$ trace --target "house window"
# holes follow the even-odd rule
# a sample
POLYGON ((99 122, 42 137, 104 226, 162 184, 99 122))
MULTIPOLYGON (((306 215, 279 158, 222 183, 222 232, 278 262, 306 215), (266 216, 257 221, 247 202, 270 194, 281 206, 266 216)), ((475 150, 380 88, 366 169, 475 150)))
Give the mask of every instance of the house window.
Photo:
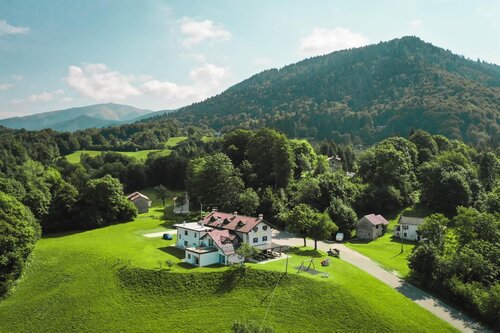
POLYGON ((262 239, 262 241, 267 241, 267 236, 263 236, 262 239))
POLYGON ((197 233, 195 231, 194 236, 195 239, 197 237, 197 233))
POLYGON ((178 239, 182 239, 181 234, 179 234, 178 237, 178 239))
POLYGON ((195 257, 195 264, 198 265, 199 265, 199 258, 197 257, 195 257))
POLYGON ((405 231, 404 236, 405 237, 407 237, 407 233, 405 231))
POLYGON ((254 238, 253 239, 253 243, 257 243, 258 242, 258 238, 256 237, 254 238))
POLYGON ((262 227, 264 231, 265 231, 269 228, 266 226, 264 226, 262 227))
POLYGON ((377 230, 379 227, 379 225, 374 226, 376 227, 377 230))
POLYGON ((188 245, 188 241, 184 241, 184 247, 187 247, 188 245))
POLYGON ((186 230, 184 231, 184 235, 188 236, 186 235, 188 235, 188 231, 186 230))
POLYGON ((254 227, 253 230, 255 232, 259 231, 258 230, 258 227, 254 227))
POLYGON ((187 254, 188 259, 191 259, 191 254, 187 254))
POLYGON ((404 225, 403 228, 403 230, 407 230, 410 228, 406 225, 404 225))

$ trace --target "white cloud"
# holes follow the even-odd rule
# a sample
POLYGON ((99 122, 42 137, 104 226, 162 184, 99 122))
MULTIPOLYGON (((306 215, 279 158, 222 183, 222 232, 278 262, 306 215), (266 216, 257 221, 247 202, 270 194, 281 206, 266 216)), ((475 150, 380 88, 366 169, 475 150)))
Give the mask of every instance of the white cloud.
POLYGON ((301 39, 299 48, 299 52, 303 55, 320 55, 330 53, 334 51, 367 45, 368 43, 368 38, 361 33, 357 33, 341 27, 337 27, 333 29, 315 28, 314 29, 311 34, 306 37, 301 39))
POLYGON ((180 105, 195 102, 211 96, 227 86, 232 76, 230 69, 216 66, 212 64, 206 64, 202 66, 194 68, 190 71, 189 76, 192 82, 184 85, 166 81, 152 80, 146 82, 141 86, 141 90, 146 94, 158 96, 169 100, 175 105, 180 105))
POLYGON ((409 21, 409 26, 413 29, 418 29, 422 27, 423 21, 419 19, 415 19, 410 22, 409 21))
POLYGON ((25 34, 29 32, 31 28, 25 27, 17 27, 10 25, 7 21, 3 20, 0 20, 0 36, 6 35, 17 34, 25 34))
POLYGON ((185 84, 159 80, 149 75, 126 75, 116 71, 111 71, 105 64, 89 64, 82 68, 77 66, 70 66, 68 75, 65 79, 66 83, 84 96, 99 101, 123 100, 135 96, 156 97, 170 107, 178 107, 207 98, 219 92, 229 85, 232 74, 229 68, 219 67, 212 64, 206 64, 193 68, 189 73, 189 83, 185 84))
POLYGON ((57 96, 64 94, 64 92, 62 89, 58 89, 58 90, 51 92, 43 92, 39 94, 36 94, 28 96, 28 100, 32 102, 45 101, 43 102, 52 100, 57 96))
POLYGON ((5 83, 0 83, 0 91, 4 91, 11 88, 12 86, 11 84, 5 83))
POLYGON ((211 20, 206 20, 198 21, 185 17, 180 20, 180 31, 185 37, 182 41, 182 45, 186 47, 190 47, 194 45, 198 44, 206 40, 231 40, 232 35, 229 31, 220 26, 215 25, 211 20))
POLYGON ((89 64, 82 68, 77 66, 70 66, 68 75, 65 80, 67 84, 85 96, 98 101, 106 101, 123 100, 130 96, 141 95, 140 91, 131 84, 136 79, 132 76, 122 74, 116 71, 109 70, 105 64, 89 64))

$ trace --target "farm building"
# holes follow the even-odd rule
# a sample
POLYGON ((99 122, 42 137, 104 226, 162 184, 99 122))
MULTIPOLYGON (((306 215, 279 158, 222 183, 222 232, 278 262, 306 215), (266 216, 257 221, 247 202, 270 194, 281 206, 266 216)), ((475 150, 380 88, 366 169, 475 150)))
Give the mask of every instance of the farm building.
POLYGON ((138 213, 146 213, 148 212, 150 207, 151 207, 151 200, 146 196, 138 192, 133 192, 127 196, 127 200, 128 199, 134 203, 138 210, 138 213))
POLYGON ((394 236, 403 239, 415 241, 419 239, 417 232, 418 226, 422 224, 424 220, 423 218, 415 217, 401 216, 399 220, 398 224, 394 229, 394 236))
POLYGON ((359 220, 356 225, 356 233, 358 238, 372 240, 381 236, 386 232, 387 226, 389 223, 384 217, 380 215, 370 214, 371 215, 366 215, 359 220))
POLYGON ((190 210, 189 209, 189 199, 187 195, 187 193, 184 197, 178 196, 180 197, 175 197, 173 198, 174 206, 174 214, 189 214, 190 210))
POLYGON ((240 263, 245 259, 236 254, 236 251, 242 243, 247 243, 260 250, 270 250, 276 245, 272 243, 272 228, 263 218, 263 216, 253 217, 238 215, 237 212, 231 213, 218 212, 214 210, 198 222, 183 223, 174 225, 177 229, 177 247, 185 250, 185 262, 198 266, 205 266, 215 264, 222 264, 227 265, 240 263))

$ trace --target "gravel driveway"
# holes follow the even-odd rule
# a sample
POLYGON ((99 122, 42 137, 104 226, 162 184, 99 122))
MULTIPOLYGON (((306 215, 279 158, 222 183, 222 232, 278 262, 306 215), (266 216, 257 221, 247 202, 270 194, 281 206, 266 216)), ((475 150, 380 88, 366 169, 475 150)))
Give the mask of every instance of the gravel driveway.
MULTIPOLYGON (((473 320, 461 312, 453 308, 422 290, 410 284, 403 280, 394 273, 388 271, 367 257, 358 252, 351 249, 342 244, 328 244, 318 240, 318 249, 325 251, 335 248, 340 250, 340 258, 345 261, 363 270, 402 294, 417 304, 424 308, 462 332, 491 332, 479 323, 473 320)), ((303 239, 297 237, 293 234, 283 231, 274 230, 273 233, 273 242, 281 245, 296 246, 300 247, 303 246, 303 239)), ((308 245, 314 241, 307 240, 308 245)))

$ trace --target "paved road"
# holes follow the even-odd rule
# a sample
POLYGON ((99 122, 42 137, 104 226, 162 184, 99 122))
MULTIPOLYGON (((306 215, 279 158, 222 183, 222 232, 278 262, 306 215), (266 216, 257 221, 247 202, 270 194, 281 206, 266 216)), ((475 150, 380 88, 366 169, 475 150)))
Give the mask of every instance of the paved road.
MULTIPOLYGON (((403 280, 395 274, 384 269, 376 263, 360 253, 349 248, 342 244, 328 244, 324 242, 318 242, 318 248, 323 251, 327 251, 328 249, 335 248, 340 250, 340 258, 363 270, 396 290, 422 307, 426 309, 462 332, 492 332, 471 318, 418 288, 410 284, 403 280)), ((273 242, 281 245, 298 246, 303 246, 303 239, 284 231, 274 231, 273 236, 273 242)), ((308 240, 309 246, 314 241, 308 240)))

